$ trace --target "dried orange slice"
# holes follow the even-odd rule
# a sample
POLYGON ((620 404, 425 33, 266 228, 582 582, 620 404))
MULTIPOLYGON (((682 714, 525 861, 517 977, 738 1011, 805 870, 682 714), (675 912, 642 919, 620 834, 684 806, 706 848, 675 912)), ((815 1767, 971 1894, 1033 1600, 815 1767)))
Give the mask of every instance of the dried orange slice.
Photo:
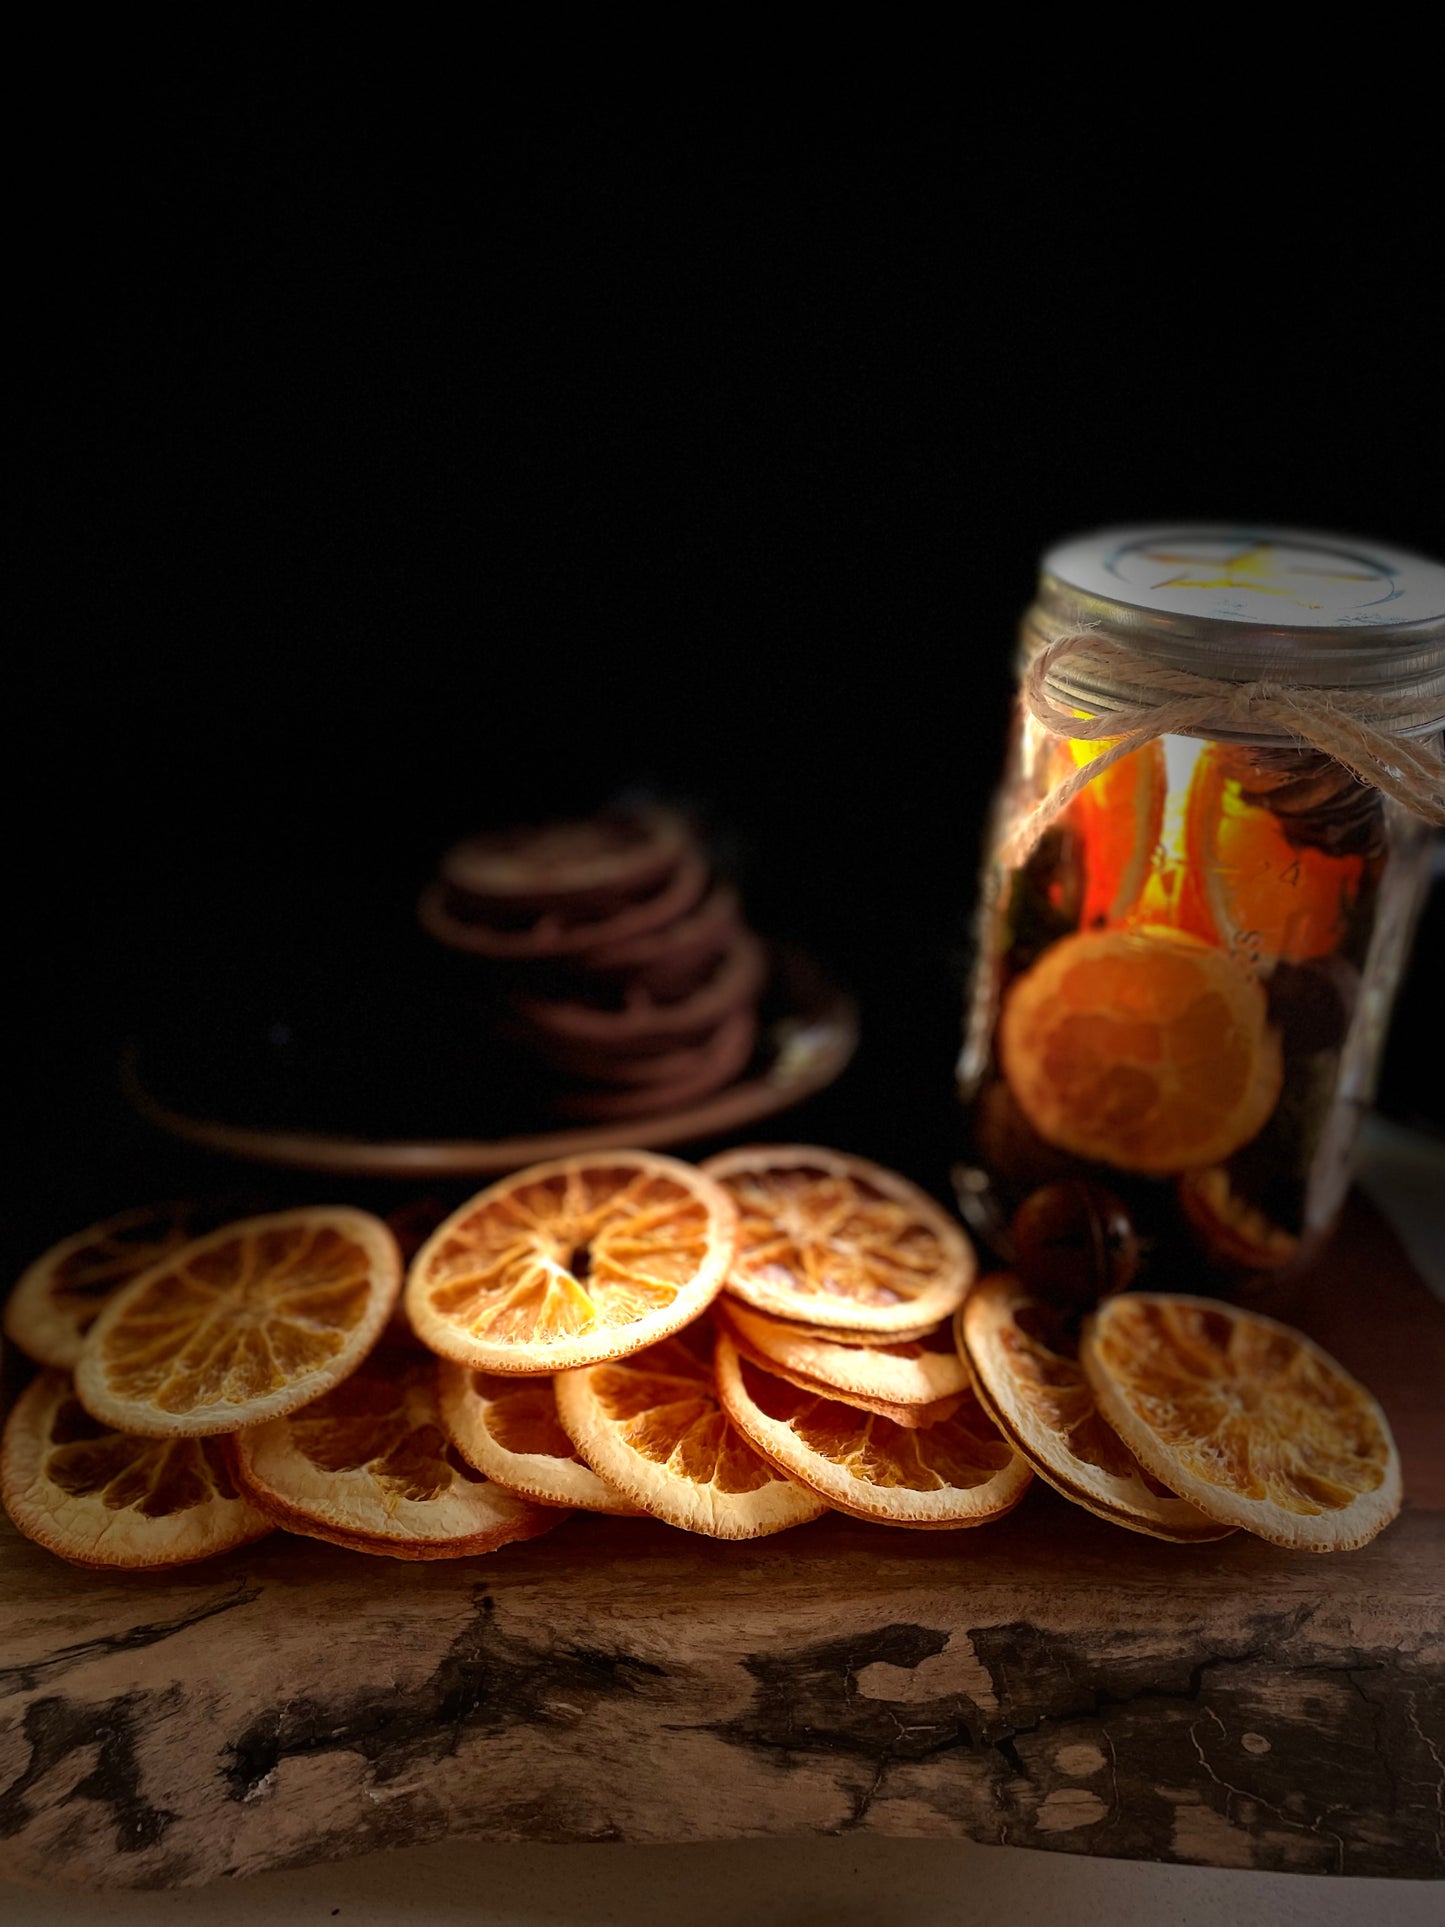
POLYGON ((597 1475, 577 1453, 559 1422, 553 1380, 547 1376, 503 1376, 473 1371, 445 1359, 437 1365, 437 1400, 442 1423, 451 1441, 467 1461, 506 1490, 537 1503, 636 1517, 641 1510, 597 1475))
MULTIPOLYGON (((1167 780, 1162 742, 1154 739, 1098 774, 1070 805, 1067 821, 1084 842, 1086 881, 1079 927, 1086 929, 1118 925, 1132 912, 1143 891, 1163 825, 1167 780)), ((1074 767, 1084 767, 1111 745, 1106 742, 1070 741, 1068 747, 1074 767)))
MULTIPOLYGON (((920 1342, 930 1338, 942 1328, 937 1322, 908 1327, 898 1331, 869 1331, 847 1330, 765 1314, 771 1331, 803 1339, 835 1344, 858 1350, 886 1349, 920 1342)), ((729 1311, 744 1302, 725 1293, 713 1309, 729 1311)))
POLYGON ((110 1301, 87 1337, 76 1372, 76 1392, 87 1409, 103 1422, 146 1436, 201 1436, 231 1431, 281 1415, 318 1396, 355 1369, 387 1322, 400 1288, 400 1259, 394 1235, 377 1217, 340 1206, 304 1208, 237 1221, 185 1246, 137 1278, 110 1301))
POLYGON ((1233 1191, 1227 1169, 1217 1165, 1184 1174, 1178 1181, 1178 1194, 1183 1212, 1211 1258, 1224 1265, 1250 1270, 1277 1271, 1292 1265, 1300 1255, 1300 1239, 1269 1219, 1264 1212, 1233 1191))
POLYGON ((959 1340, 966 1350, 980 1400, 994 1421, 1044 1479, 1071 1500, 1102 1517, 1149 1536, 1178 1541, 1207 1541, 1226 1537, 1233 1528, 1217 1524, 1146 1473, 1100 1414, 1081 1365, 1059 1343, 1054 1317, 1014 1274, 999 1272, 978 1282, 958 1316, 959 1340))
POLYGON ((930 1425, 910 1429, 792 1385, 742 1356, 727 1335, 719 1336, 715 1361, 719 1393, 726 1413, 760 1454, 835 1508, 857 1517, 911 1527, 953 1528, 986 1523, 1011 1509, 1022 1498, 1032 1475, 1026 1460, 1000 1434, 972 1394, 946 1402, 949 1413, 930 1425))
POLYGON ((1401 1467, 1387 1421, 1376 1400, 1308 1338, 1273 1320, 1204 1298, 1137 1293, 1106 1302, 1085 1328, 1080 1357, 1101 1412, 1142 1466, 1209 1517, 1286 1547, 1315 1551, 1347 1550, 1368 1542, 1396 1516, 1401 1502, 1401 1467))
POLYGON ((727 1292, 770 1314, 845 1331, 915 1332, 951 1315, 965 1295, 976 1269, 973 1251, 960 1225, 926 1194, 902 1176, 859 1157, 815 1146, 747 1146, 714 1156, 701 1167, 734 1197, 740 1212, 737 1253, 727 1279, 727 1292))
POLYGON ((435 1360, 422 1351, 386 1345, 377 1348, 350 1377, 303 1409, 238 1434, 233 1444, 238 1482, 254 1505, 286 1530, 364 1552, 414 1560, 471 1556, 544 1533, 567 1516, 556 1509, 533 1506, 493 1484, 455 1449, 441 1425, 435 1390, 435 1360))
POLYGON ((720 1539, 742 1540, 771 1534, 818 1517, 826 1508, 822 1499, 779 1472, 749 1444, 721 1407, 703 1332, 696 1328, 627 1359, 560 1374, 556 1381, 557 1413, 575 1448, 600 1477, 653 1516, 681 1529, 720 1539))
POLYGON ((1283 1063, 1278 1034, 1267 1025, 1265 993, 1257 981, 1223 952, 1183 932, 1150 928, 1080 933, 1057 941, 1013 984, 1003 1007, 998 1041, 1005 1075, 1022 1111, 1040 1136, 1080 1157, 1159 1176, 1221 1161, 1256 1136, 1273 1110, 1282 1085, 1283 1063))
POLYGON ((939 1327, 926 1338, 882 1346, 859 1346, 843 1342, 823 1332, 794 1327, 756 1312, 739 1300, 725 1298, 717 1305, 717 1316, 735 1342, 771 1370, 812 1381, 815 1387, 842 1397, 860 1397, 904 1408, 922 1408, 969 1390, 969 1373, 948 1326, 939 1327))
POLYGON ((498 962, 520 963, 571 957, 663 929, 695 908, 707 889, 710 871, 700 852, 686 853, 667 877, 645 894, 618 907, 596 910, 575 899, 502 920, 438 878, 426 887, 417 903, 417 915, 427 934, 450 946, 498 962))
POLYGON ((9 1415, 0 1449, 0 1496, 17 1529, 37 1543, 77 1565, 138 1570, 187 1563, 251 1542, 272 1529, 272 1521, 247 1503, 234 1482, 223 1445, 213 1439, 150 1439, 122 1434, 96 1421, 79 1405, 68 1373, 47 1369, 28 1386, 9 1415))
POLYGON ((479 1193, 443 1223, 413 1260, 404 1298, 410 1323, 422 1342, 444 1357, 482 1371, 534 1373, 582 1367, 643 1349, 698 1317, 721 1287, 734 1251, 737 1212, 726 1191, 694 1167, 660 1154, 626 1150, 574 1156, 528 1167, 479 1193))
POLYGON ((206 1206, 171 1201, 118 1213, 54 1244, 31 1263, 22 1274, 4 1308, 4 1334, 37 1363, 69 1371, 78 1363, 84 1338, 108 1300, 125 1285, 227 1215, 206 1206))
POLYGON ((1212 744, 1201 753, 1190 782, 1185 817, 1185 838, 1189 867, 1198 878, 1216 942, 1252 963, 1267 967, 1279 961, 1299 962, 1332 954, 1340 942, 1361 883, 1365 864, 1359 855, 1337 855, 1311 845, 1291 841, 1280 818, 1264 804, 1246 800, 1237 781, 1227 773, 1229 750, 1212 744))
POLYGON ((450 888, 492 906, 612 905, 639 896, 668 875, 691 844, 691 832, 684 817, 660 806, 609 810, 590 818, 516 827, 475 834, 452 847, 442 860, 441 875, 450 888))

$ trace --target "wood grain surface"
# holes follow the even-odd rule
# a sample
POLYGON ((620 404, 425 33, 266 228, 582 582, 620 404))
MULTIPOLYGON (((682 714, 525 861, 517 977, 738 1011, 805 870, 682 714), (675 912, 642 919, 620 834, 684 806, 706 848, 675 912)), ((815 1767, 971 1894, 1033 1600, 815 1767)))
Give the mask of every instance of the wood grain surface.
POLYGON ((225 1559, 157 1576, 81 1573, 4 1529, 0 1542, 0 1875, 44 1885, 176 1886, 438 1839, 674 1841, 867 1830, 898 1836, 956 1836, 1078 1853, 1290 1871, 1428 1877, 1445 1873, 1445 1456, 1439 1447, 1445 1316, 1378 1217, 1358 1200, 1323 1265, 1266 1307, 1306 1327, 1383 1397, 1405 1462, 1406 1513, 1369 1548, 1333 1557, 1293 1555, 1241 1536, 1206 1547, 1174 1547, 1115 1530, 1036 1485, 1018 1511, 994 1527, 955 1533, 893 1532, 832 1517, 754 1545, 719 1545, 648 1522, 575 1517, 543 1540, 453 1564, 400 1564, 277 1536, 225 1559))

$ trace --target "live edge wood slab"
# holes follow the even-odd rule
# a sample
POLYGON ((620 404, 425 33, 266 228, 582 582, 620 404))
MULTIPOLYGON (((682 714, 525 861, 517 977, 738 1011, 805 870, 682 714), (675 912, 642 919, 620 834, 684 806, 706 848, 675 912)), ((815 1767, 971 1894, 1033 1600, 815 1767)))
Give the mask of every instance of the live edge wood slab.
POLYGON ((1378 1217, 1357 1201, 1320 1270, 1272 1307, 1309 1329, 1384 1398, 1403 1451, 1408 1505, 1402 1518, 1368 1549, 1335 1557, 1294 1556, 1241 1536, 1206 1548, 1173 1548, 1110 1528, 1037 1486, 1011 1519, 976 1532, 910 1534, 830 1519, 751 1545, 719 1545, 648 1523, 575 1517, 546 1538, 483 1559, 413 1566, 278 1537, 222 1561, 147 1578, 77 1572, 5 1530, 0 1543, 0 1875, 36 1884, 171 1887, 459 1835, 498 1841, 664 1841, 874 1831, 1256 1869, 1424 1877, 1445 1873, 1445 1461, 1440 1438, 1445 1316, 1378 1217))

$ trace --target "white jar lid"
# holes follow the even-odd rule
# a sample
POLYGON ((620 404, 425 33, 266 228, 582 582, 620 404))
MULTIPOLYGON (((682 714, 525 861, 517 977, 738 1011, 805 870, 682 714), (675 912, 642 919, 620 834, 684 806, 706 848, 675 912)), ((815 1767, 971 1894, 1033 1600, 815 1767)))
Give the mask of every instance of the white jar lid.
POLYGON ((1242 624, 1266 632, 1392 629, 1445 621, 1445 565, 1378 542, 1278 528, 1243 525, 1169 524, 1104 530, 1066 540, 1050 549, 1042 559, 1042 574, 1060 586, 1135 611, 1210 623, 1242 624))

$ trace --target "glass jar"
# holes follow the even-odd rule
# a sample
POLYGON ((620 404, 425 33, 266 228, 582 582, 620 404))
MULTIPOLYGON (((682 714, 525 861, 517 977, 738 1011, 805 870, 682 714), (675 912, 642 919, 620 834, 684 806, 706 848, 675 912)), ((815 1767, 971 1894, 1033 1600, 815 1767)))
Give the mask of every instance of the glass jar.
POLYGON ((967 1136, 956 1178, 963 1213, 1007 1261, 1019 1209, 1048 1186, 1106 1201, 1091 1230, 1123 1224, 1150 1280, 1176 1288, 1206 1272, 1281 1273, 1307 1260, 1331 1226, 1349 1185, 1356 1139, 1372 1097, 1385 1028, 1430 870, 1430 820, 1442 821, 1438 742, 1445 717, 1445 567, 1378 546, 1292 532, 1173 527, 1106 531, 1049 551, 1020 638, 1021 701, 988 836, 959 1079, 967 1136))

